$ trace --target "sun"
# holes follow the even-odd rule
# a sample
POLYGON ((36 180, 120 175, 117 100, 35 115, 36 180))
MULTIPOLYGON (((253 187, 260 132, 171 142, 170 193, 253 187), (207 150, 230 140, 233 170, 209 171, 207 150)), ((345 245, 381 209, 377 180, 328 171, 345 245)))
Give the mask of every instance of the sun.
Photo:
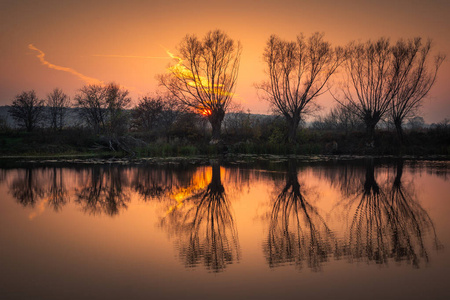
POLYGON ((212 113, 213 112, 209 109, 206 108, 202 109, 201 108, 200 112, 203 116, 207 116, 206 117, 211 115, 212 113))

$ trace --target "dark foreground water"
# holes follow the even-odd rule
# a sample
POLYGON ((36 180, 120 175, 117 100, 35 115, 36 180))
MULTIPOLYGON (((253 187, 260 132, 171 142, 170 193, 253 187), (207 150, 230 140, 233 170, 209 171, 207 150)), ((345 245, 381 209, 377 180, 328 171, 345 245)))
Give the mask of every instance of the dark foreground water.
POLYGON ((18 167, 0 168, 0 299, 450 299, 450 166, 448 162, 383 161, 375 159, 343 161, 304 162, 291 160, 245 164, 212 162, 206 165, 182 164, 96 165, 25 164, 18 167))

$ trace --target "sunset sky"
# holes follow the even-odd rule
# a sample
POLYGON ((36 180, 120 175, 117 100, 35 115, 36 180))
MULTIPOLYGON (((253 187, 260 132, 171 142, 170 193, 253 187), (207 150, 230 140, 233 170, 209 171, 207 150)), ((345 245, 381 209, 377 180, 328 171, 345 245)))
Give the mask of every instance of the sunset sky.
MULTIPOLYGON (((34 89, 40 98, 44 98, 53 88, 58 87, 73 97, 78 89, 88 83, 108 82, 114 81, 129 89, 134 102, 141 96, 159 89, 155 75, 165 73, 170 60, 165 50, 176 51, 176 46, 186 34, 195 34, 201 37, 210 30, 221 29, 234 39, 242 43, 243 49, 235 99, 245 110, 249 109, 253 113, 270 113, 268 104, 258 99, 254 84, 262 81, 265 77, 262 55, 265 44, 271 34, 276 34, 286 39, 293 39, 301 32, 308 36, 315 32, 325 32, 325 38, 334 45, 344 45, 353 40, 377 39, 381 37, 389 37, 393 40, 418 36, 432 39, 435 52, 445 53, 447 57, 439 72, 438 79, 423 107, 422 115, 428 123, 441 121, 450 116, 450 0, 420 0, 340 1, 265 0, 259 1, 239 0, 217 1, 193 0, 189 1, 173 0, 86 1, 50 0, 0 0, 0 105, 9 105, 15 95, 22 91, 34 89)), ((326 93, 318 100, 326 111, 336 103, 326 93)))

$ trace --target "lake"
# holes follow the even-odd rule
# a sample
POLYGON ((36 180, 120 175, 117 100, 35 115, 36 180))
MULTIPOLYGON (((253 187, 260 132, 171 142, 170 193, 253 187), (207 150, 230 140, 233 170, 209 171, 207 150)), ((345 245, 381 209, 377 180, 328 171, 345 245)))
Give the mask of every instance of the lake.
POLYGON ((212 160, 200 163, 183 160, 167 162, 104 163, 80 162, 74 163, 46 162, 3 164, 0 171, 0 299, 351 299, 450 299, 449 273, 450 269, 450 161, 441 161, 376 158, 320 159, 294 159, 271 157, 250 162, 212 160))

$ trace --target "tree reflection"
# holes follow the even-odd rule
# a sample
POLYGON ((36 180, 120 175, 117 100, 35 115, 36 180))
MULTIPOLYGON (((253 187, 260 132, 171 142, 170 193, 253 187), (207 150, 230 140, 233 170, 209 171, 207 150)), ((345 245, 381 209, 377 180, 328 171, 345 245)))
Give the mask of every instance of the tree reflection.
MULTIPOLYGON (((224 270, 227 265, 239 260, 239 244, 230 203, 221 180, 220 165, 217 163, 212 163, 212 169, 211 180, 207 186, 199 191, 197 190, 183 201, 183 207, 176 209, 170 209, 167 215, 163 220, 162 225, 172 232, 179 238, 178 245, 180 255, 187 267, 193 267, 202 262, 210 271, 219 272, 224 270)), ((194 181, 191 185, 197 185, 194 181)))
POLYGON ((44 191, 43 186, 38 177, 34 169, 30 168, 26 168, 23 177, 20 173, 12 182, 9 189, 11 194, 17 201, 19 203, 24 206, 30 206, 32 207, 44 197, 44 191))
POLYGON ((124 171, 118 167, 113 167, 109 168, 90 168, 90 174, 82 185, 84 187, 76 191, 76 202, 82 206, 83 211, 92 214, 104 213, 110 216, 117 215, 122 210, 127 208, 127 204, 130 200, 130 195, 128 190, 126 189, 128 181, 124 171))
POLYGON ((63 171, 61 168, 57 168, 53 167, 51 174, 51 183, 47 192, 48 196, 48 203, 55 211, 59 211, 69 200, 68 192, 65 186, 63 178, 63 171))
MULTIPOLYGON (((22 172, 21 170, 17 172, 9 187, 9 191, 16 201, 25 207, 34 207, 38 202, 41 213, 45 208, 45 206, 52 207, 55 211, 59 211, 69 200, 69 196, 63 180, 63 170, 60 168, 40 169, 29 167, 22 172)), ((29 218, 32 218, 35 214, 31 214, 29 218)))
POLYGON ((351 198, 344 208, 354 212, 349 231, 349 238, 344 250, 351 259, 372 261, 381 264, 386 264, 390 258, 396 261, 406 261, 415 267, 419 267, 420 257, 428 262, 428 256, 424 241, 424 236, 431 228, 434 236, 435 245, 438 245, 437 239, 432 220, 427 213, 415 199, 412 185, 408 186, 402 184, 403 162, 399 161, 397 165, 396 175, 392 185, 388 185, 383 189, 377 183, 374 170, 374 163, 371 159, 366 166, 366 175, 362 190, 356 197, 351 198))
POLYGON ((192 176, 193 172, 192 168, 179 168, 175 169, 168 167, 143 166, 134 170, 131 183, 131 187, 139 194, 144 201, 149 201, 155 199, 161 199, 165 196, 172 193, 177 186, 187 184, 192 176))
POLYGON ((329 255, 338 253, 337 244, 330 229, 316 207, 308 201, 300 186, 297 175, 297 169, 295 161, 290 161, 287 174, 286 184, 276 198, 271 211, 269 232, 267 241, 264 246, 265 255, 270 267, 274 267, 284 263, 292 263, 301 268, 305 260, 309 268, 316 271, 320 270, 322 263, 328 260, 329 255))
POLYGON ((391 225, 392 239, 392 255, 396 261, 405 260, 409 261, 412 265, 417 267, 419 263, 419 257, 423 257, 426 262, 428 262, 428 255, 424 240, 424 234, 431 232, 434 244, 436 248, 440 248, 433 222, 428 214, 417 201, 415 197, 414 189, 412 185, 408 186, 402 183, 403 165, 403 160, 397 161, 396 175, 390 191, 388 201, 391 203, 392 209, 396 213, 392 213, 389 224, 391 225))
POLYGON ((144 201, 148 201, 156 198, 160 198, 169 190, 170 190, 168 186, 164 184, 164 183, 160 177, 160 172, 155 173, 152 169, 144 169, 142 170, 140 169, 135 172, 135 176, 132 185, 135 191, 142 197, 144 201))

